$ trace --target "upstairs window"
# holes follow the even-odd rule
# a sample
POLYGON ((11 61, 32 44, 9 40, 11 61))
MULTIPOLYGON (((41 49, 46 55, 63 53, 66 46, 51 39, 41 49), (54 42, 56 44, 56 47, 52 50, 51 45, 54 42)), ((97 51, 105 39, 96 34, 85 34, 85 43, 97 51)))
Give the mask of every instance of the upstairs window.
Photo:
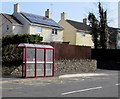
POLYGON ((42 28, 40 27, 36 27, 35 30, 37 33, 41 33, 42 32, 42 28))
POLYGON ((52 34, 53 34, 57 35, 57 31, 58 33, 57 29, 52 29, 52 34))
POLYGON ((55 29, 55 33, 57 36, 57 29, 55 29))
POLYGON ((54 29, 52 29, 52 34, 54 34, 54 29))
POLYGON ((7 30, 9 30, 9 26, 7 24, 7 30))
POLYGON ((81 33, 81 36, 84 37, 85 37, 85 33, 81 33))

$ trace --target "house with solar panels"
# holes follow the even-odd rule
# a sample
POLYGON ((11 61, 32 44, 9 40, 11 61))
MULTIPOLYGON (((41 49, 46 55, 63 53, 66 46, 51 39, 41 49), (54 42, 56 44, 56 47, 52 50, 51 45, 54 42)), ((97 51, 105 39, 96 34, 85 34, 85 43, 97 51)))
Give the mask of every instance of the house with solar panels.
POLYGON ((14 4, 14 13, 12 15, 6 14, 1 14, 2 18, 2 34, 3 34, 2 36, 14 34, 27 34, 25 33, 32 34, 39 34, 42 38, 43 36, 43 42, 63 42, 63 27, 56 22, 52 19, 51 18, 51 13, 49 9, 48 8, 46 12, 45 10, 45 16, 42 16, 29 13, 23 12, 20 11, 20 4, 14 4))

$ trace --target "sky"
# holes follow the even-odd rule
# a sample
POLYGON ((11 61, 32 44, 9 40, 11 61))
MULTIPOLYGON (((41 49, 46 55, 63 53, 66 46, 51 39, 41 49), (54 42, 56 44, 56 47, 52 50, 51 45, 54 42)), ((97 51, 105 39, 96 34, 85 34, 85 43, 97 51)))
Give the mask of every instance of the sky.
MULTIPOLYGON (((26 12, 35 14, 43 16, 45 15, 45 11, 48 9, 50 9, 52 13, 52 20, 53 18, 56 22, 60 22, 59 21, 61 17, 61 13, 63 12, 67 13, 67 19, 70 19, 75 21, 82 22, 84 17, 85 18, 88 17, 89 12, 95 13, 96 17, 99 17, 98 12, 98 7, 97 9, 98 2, 85 2, 81 1, 77 2, 67 2, 69 1, 64 2, 56 1, 58 2, 54 1, 47 1, 49 2, 38 1, 38 0, 33 2, 34 1, 32 0, 32 2, 27 1, 28 2, 19 1, 13 2, 16 0, 12 0, 11 2, 6 1, 5 3, 5 1, 1 2, 1 4, 0 8, 2 8, 0 12, 3 13, 12 14, 13 12, 13 6, 15 3, 19 3, 21 6, 21 10, 22 12, 26 12)), ((114 1, 110 2, 106 1, 107 2, 102 2, 104 9, 107 10, 108 14, 108 20, 109 26, 114 27, 118 27, 118 2, 112 2, 114 1)))
MULTIPOLYGON (((118 26, 120 29, 120 1, 118 4, 118 26)), ((118 46, 120 49, 120 41, 118 41, 118 46)), ((120 33, 119 32, 119 34, 120 34, 120 33)))

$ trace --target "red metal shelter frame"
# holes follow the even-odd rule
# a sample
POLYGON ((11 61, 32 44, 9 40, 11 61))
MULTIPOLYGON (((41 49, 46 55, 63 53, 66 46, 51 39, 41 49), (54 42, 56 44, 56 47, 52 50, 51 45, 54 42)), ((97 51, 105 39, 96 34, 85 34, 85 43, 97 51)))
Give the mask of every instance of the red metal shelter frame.
POLYGON ((26 78, 33 77, 50 77, 54 76, 55 72, 54 74, 55 66, 55 50, 52 46, 48 45, 32 44, 19 44, 18 46, 19 48, 23 48, 23 60, 22 73, 22 77, 26 78), (33 51, 35 54, 35 59, 33 60, 28 60, 28 58, 29 54, 28 54, 31 49, 35 51, 33 51), (43 51, 44 52, 43 54, 44 58, 43 60, 39 60, 38 54, 39 55, 38 51, 39 49, 43 51), (42 64, 44 68, 43 68, 44 70, 43 73, 44 71, 43 75, 38 75, 39 73, 38 65, 41 65, 42 64), (32 64, 34 69, 32 71, 34 75, 30 76, 32 75, 28 75, 29 73, 28 65, 29 65, 32 64), (52 55, 51 60, 47 60, 47 51, 52 51, 52 55), (51 74, 46 74, 48 73, 47 70, 47 64, 50 65, 51 68, 48 70, 51 71, 51 74))

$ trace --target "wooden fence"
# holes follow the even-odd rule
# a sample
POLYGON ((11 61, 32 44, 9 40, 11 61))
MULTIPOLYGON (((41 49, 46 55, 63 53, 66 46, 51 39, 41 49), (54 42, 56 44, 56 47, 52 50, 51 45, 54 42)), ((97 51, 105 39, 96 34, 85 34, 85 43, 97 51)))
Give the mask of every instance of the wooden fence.
POLYGON ((55 49, 55 59, 91 59, 91 47, 79 46, 72 45, 66 44, 52 43, 39 43, 41 44, 50 45, 54 47, 55 49))

